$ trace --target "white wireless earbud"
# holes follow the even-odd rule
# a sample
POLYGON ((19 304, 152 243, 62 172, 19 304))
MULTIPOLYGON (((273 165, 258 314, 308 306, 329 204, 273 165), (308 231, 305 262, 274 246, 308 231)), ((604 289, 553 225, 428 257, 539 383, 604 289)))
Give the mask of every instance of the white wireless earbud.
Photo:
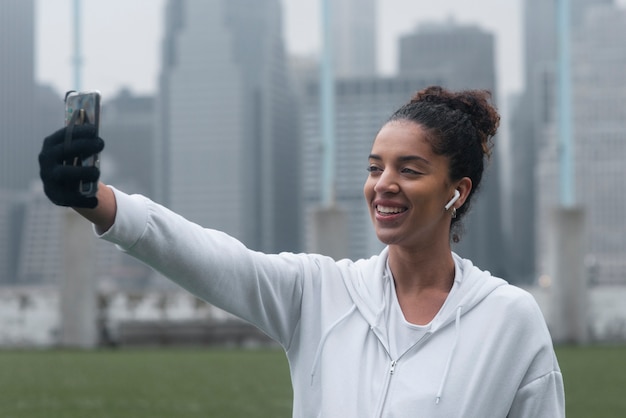
POLYGON ((454 193, 454 195, 451 199, 445 206, 445 210, 449 210, 452 205, 460 198, 460 193, 458 189, 456 189, 454 193))

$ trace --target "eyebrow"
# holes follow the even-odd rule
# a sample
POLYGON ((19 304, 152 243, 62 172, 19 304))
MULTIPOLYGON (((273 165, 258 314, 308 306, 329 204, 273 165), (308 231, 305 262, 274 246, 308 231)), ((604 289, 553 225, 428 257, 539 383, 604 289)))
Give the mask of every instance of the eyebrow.
MULTIPOLYGON (((400 162, 419 161, 429 165, 431 165, 431 163, 426 159, 422 157, 414 155, 409 155, 405 156, 402 156, 398 157, 398 161, 400 162)), ((382 157, 376 154, 370 154, 368 159, 378 160, 382 160, 382 157)))

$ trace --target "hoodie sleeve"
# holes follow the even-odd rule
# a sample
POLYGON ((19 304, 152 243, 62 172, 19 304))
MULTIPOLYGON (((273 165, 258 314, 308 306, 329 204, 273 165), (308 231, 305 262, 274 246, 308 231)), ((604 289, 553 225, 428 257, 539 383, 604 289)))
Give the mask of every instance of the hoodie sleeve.
POLYGON ((557 371, 553 371, 532 381, 519 389, 517 393, 510 411, 508 418, 565 418, 565 406, 563 382, 561 373, 557 371))
POLYGON ((565 418, 564 384, 561 372, 553 346, 551 337, 542 313, 534 298, 528 293, 510 285, 509 290, 514 290, 518 292, 519 309, 517 317, 520 326, 515 339, 519 347, 523 347, 525 341, 528 345, 526 351, 530 360, 524 377, 514 396, 508 418, 565 418))
POLYGON ((241 242, 221 232, 204 228, 186 219, 140 195, 128 195, 114 189, 118 209, 114 225, 100 237, 117 245, 120 249, 147 264, 198 297, 255 325, 284 346, 288 344, 299 322, 302 293, 302 281, 305 275, 305 267, 314 263, 307 263, 305 256, 292 254, 268 255, 247 249, 241 242))

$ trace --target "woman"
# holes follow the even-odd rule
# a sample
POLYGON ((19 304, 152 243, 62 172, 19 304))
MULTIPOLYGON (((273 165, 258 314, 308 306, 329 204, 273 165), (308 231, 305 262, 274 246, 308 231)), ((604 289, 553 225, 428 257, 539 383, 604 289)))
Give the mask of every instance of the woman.
POLYGON ((364 192, 377 236, 387 247, 377 256, 365 260, 337 262, 321 255, 284 253, 274 256, 255 252, 225 234, 195 225, 142 196, 130 196, 101 183, 96 198, 84 199, 76 193, 78 182, 98 179, 98 169, 64 167, 61 161, 101 151, 103 144, 86 128, 76 127, 72 144, 63 149, 64 129, 46 138, 40 157, 41 175, 47 195, 57 204, 72 206, 94 224, 98 234, 166 275, 197 296, 258 326, 283 346, 288 357, 294 393, 293 417, 564 417, 564 400, 562 379, 549 334, 539 308, 529 294, 479 269, 450 251, 452 229, 465 213, 481 181, 484 160, 488 157, 500 117, 488 101, 488 93, 479 91, 451 92, 433 86, 417 93, 412 100, 393 114, 377 135, 372 146, 364 192))

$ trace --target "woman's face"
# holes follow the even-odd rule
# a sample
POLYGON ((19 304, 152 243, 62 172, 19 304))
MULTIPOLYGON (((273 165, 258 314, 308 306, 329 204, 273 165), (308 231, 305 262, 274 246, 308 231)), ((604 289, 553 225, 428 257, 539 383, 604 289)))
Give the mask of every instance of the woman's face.
POLYGON ((425 130, 415 122, 399 120, 390 122, 383 126, 375 139, 369 159, 369 174, 364 186, 364 193, 377 236, 384 244, 404 246, 408 248, 428 246, 439 240, 444 239, 449 243, 450 213, 443 208, 454 194, 454 188, 449 179, 449 162, 447 157, 435 154, 427 140, 425 130))

